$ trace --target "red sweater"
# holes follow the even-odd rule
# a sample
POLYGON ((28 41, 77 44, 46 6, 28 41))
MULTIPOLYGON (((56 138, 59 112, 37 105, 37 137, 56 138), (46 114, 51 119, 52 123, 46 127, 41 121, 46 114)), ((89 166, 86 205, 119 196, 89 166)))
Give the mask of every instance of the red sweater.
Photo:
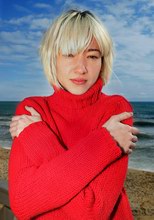
MULTIPOLYGON (((9 185, 10 201, 12 209, 18 219, 25 220, 31 219, 52 220, 106 220, 110 219, 119 220, 129 220, 133 219, 127 196, 123 187, 126 176, 128 161, 128 156, 123 154, 116 142, 102 125, 113 115, 126 111, 132 111, 130 104, 122 97, 117 95, 111 96, 106 95, 101 92, 102 86, 102 82, 100 78, 84 95, 74 95, 62 90, 57 91, 52 95, 48 97, 35 97, 27 98, 19 104, 16 113, 17 115, 24 114, 28 114, 24 107, 26 105, 34 107, 41 115, 43 121, 34 123, 27 127, 20 133, 19 137, 14 139, 10 157, 9 168, 9 185)), ((123 122, 132 125, 132 118, 123 122)))

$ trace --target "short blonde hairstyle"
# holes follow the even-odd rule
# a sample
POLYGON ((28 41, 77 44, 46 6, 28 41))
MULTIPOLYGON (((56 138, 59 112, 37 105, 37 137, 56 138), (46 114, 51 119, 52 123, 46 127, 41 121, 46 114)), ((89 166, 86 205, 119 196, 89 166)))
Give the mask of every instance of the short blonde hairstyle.
POLYGON ((113 46, 111 38, 108 32, 102 22, 91 13, 92 12, 87 11, 69 10, 57 18, 52 24, 49 28, 44 35, 40 48, 40 54, 45 73, 50 84, 55 85, 59 87, 59 85, 56 74, 56 64, 57 56, 60 51, 64 54, 75 54, 85 50, 90 43, 93 37, 97 41, 102 57, 102 69, 100 75, 106 85, 110 77, 112 71, 113 55, 113 46))

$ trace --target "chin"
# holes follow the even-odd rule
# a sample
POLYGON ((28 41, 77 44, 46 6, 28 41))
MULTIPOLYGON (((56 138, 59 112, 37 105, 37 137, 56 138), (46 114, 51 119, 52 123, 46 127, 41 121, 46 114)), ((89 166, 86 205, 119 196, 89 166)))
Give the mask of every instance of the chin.
POLYGON ((69 90, 70 93, 74 95, 81 95, 87 92, 89 90, 87 89, 82 89, 84 90, 80 89, 81 90, 77 89, 79 90, 69 90))

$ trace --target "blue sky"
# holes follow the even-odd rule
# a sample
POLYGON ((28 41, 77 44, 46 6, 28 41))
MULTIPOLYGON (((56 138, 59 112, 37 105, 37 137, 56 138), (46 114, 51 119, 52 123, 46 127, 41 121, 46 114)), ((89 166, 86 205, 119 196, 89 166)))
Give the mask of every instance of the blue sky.
POLYGON ((64 1, 60 0, 28 0, 24 1, 18 0, 0 0, 0 100, 21 100, 25 97, 39 95, 50 95, 53 91, 51 87, 48 83, 43 72, 38 53, 40 43, 42 35, 55 17, 63 11, 74 7, 82 9, 90 10, 100 17, 107 27, 112 37, 116 51, 113 73, 111 81, 104 89, 105 92, 110 94, 117 93, 121 94, 131 101, 154 101, 154 0, 89 0, 68 0, 64 1))

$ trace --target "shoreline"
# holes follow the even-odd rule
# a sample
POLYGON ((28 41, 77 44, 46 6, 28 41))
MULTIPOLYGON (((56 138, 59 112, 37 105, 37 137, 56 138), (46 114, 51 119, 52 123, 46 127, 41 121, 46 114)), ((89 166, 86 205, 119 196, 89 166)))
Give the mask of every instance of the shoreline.
POLYGON ((145 172, 152 173, 154 174, 154 171, 152 170, 139 168, 133 167, 128 167, 128 170, 130 170, 134 171, 132 170, 137 171, 141 171, 145 172))
MULTIPOLYGON (((146 168, 144 169, 145 168, 141 168, 130 166, 128 166, 129 171, 130 170, 143 171, 147 172, 154 173, 154 170, 146 168)), ((11 150, 11 147, 9 146, 1 146, 0 144, 0 149, 9 150, 11 150)))
MULTIPOLYGON (((154 172, 150 171, 142 170, 130 167, 128 169, 126 180, 124 185, 125 185, 126 192, 128 196, 132 210, 134 217, 135 220, 143 220, 154 219, 154 172)), ((10 151, 10 148, 6 147, 1 147, 1 144, 0 146, 0 179, 3 180, 8 180, 8 163, 10 151)))

